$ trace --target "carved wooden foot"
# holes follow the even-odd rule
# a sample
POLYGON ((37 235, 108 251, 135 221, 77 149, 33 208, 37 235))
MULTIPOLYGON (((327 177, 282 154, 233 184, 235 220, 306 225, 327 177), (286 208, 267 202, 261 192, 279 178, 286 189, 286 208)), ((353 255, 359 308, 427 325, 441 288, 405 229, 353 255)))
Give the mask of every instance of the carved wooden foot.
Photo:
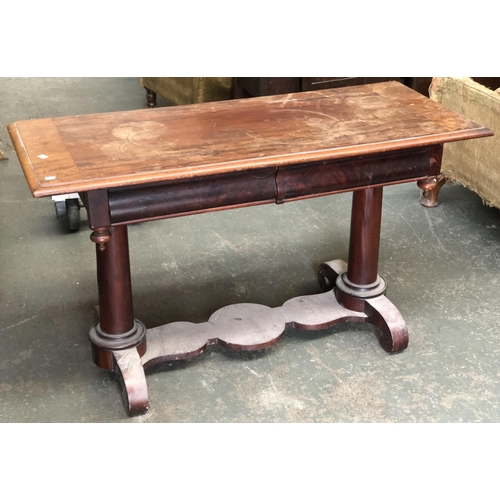
POLYGON ((398 309, 383 295, 375 298, 365 300, 365 312, 368 317, 368 321, 376 326, 380 330, 381 334, 379 338, 379 342, 382 348, 386 351, 392 353, 398 352, 404 350, 408 345, 409 338, 408 334, 408 330, 404 320, 398 309))
POLYGON ((118 336, 111 336, 101 331, 99 323, 92 327, 89 333, 94 363, 101 368, 115 373, 121 385, 126 409, 131 416, 145 412, 148 408, 148 395, 146 379, 141 357, 146 352, 147 346, 147 331, 144 325, 137 320, 134 329, 126 334, 118 336), (120 345, 131 347, 121 348, 120 345))
POLYGON ((441 188, 446 182, 446 178, 443 174, 439 174, 439 175, 418 181, 417 186, 422 189, 421 196, 421 204, 426 207, 432 208, 437 206, 439 204, 437 200, 439 192, 441 188))
MULTIPOLYGON (((148 397, 147 384, 144 369, 141 360, 141 355, 146 351, 145 330, 144 333, 144 341, 137 347, 131 347, 126 349, 114 350, 105 350, 96 346, 92 342, 92 347, 94 362, 100 367, 109 371, 113 371, 117 376, 122 389, 122 394, 127 411, 130 416, 137 415, 145 412, 148 408, 148 397)), ((98 325, 100 319, 99 308, 95 307, 95 320, 98 325)), ((91 338, 96 335, 97 325, 91 329, 90 334, 91 338)))
POLYGON ((148 411, 148 395, 146 377, 139 353, 135 347, 118 351, 113 351, 114 362, 114 371, 117 374, 121 384, 126 407, 129 415, 137 415, 148 411))
POLYGON ((150 89, 145 87, 146 92, 147 106, 147 107, 152 108, 156 106, 157 104, 157 94, 153 91, 150 89))
POLYGON ((347 263, 340 260, 336 260, 320 264, 318 271, 318 279, 323 290, 335 289, 336 294, 340 301, 358 311, 363 312, 366 316, 365 321, 374 324, 380 331, 379 342, 383 349, 389 352, 398 352, 404 350, 408 345, 409 336, 407 327, 403 318, 398 309, 389 301, 385 295, 385 282, 382 277, 379 283, 373 287, 374 291, 378 288, 378 293, 383 292, 375 297, 359 298, 366 291, 352 291, 353 294, 357 293, 359 297, 344 297, 346 292, 338 289, 339 284, 345 291, 345 285, 342 279, 347 271, 347 263))

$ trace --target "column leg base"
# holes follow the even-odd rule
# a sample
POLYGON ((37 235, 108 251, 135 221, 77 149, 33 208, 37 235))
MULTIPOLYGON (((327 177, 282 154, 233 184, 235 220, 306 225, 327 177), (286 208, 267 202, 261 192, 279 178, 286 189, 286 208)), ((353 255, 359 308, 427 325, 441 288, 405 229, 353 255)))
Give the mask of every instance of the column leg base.
POLYGON ((134 347, 137 347, 141 355, 145 353, 146 349, 146 328, 144 324, 138 320, 134 320, 134 326, 130 331, 122 334, 109 334, 103 331, 100 327, 100 323, 98 323, 91 328, 89 332, 89 337, 92 347, 93 361, 99 367, 110 371, 114 371, 114 365, 113 358, 111 353, 117 351, 134 347))
MULTIPOLYGON (((102 334, 98 323, 90 330, 89 335, 91 343, 93 362, 99 367, 105 370, 114 372, 117 376, 121 386, 124 405, 130 417, 146 412, 148 408, 148 395, 146 378, 141 358, 146 352, 147 348, 146 327, 140 322, 135 320, 133 329, 114 342, 110 335, 102 334), (135 342, 141 342, 134 346, 118 349, 110 349, 113 343, 119 346, 120 342, 125 345, 135 342), (104 344, 107 348, 98 344, 104 344)), ((98 309, 96 315, 98 321, 98 309)))
MULTIPOLYGON (((164 362, 191 358, 204 352, 208 346, 218 344, 232 350, 245 351, 258 350, 274 345, 282 336, 288 327, 309 331, 323 330, 341 322, 370 322, 380 331, 379 343, 388 352, 399 352, 408 346, 408 333, 404 320, 395 306, 382 294, 375 297, 351 298, 354 302, 353 308, 346 307, 336 297, 346 293, 334 286, 334 289, 315 295, 294 297, 281 306, 273 308, 257 304, 236 304, 224 307, 216 312, 204 323, 176 322, 148 329, 141 345, 117 350, 104 349, 93 344, 94 356, 98 366, 115 372, 120 380, 125 398, 125 405, 129 415, 137 415, 148 410, 148 395, 145 371, 148 367, 164 362)), ((327 287, 346 271, 347 265, 342 261, 331 261, 320 266, 319 279, 323 286, 327 287)), ((358 292, 366 295, 366 289, 358 292)))
POLYGON ((144 368, 142 364, 140 355, 137 348, 131 348, 113 352, 114 364, 114 371, 117 375, 122 389, 125 407, 129 416, 135 416, 146 412, 149 408, 147 384, 144 368))
POLYGON ((347 266, 345 262, 337 260, 321 264, 318 271, 318 279, 321 285, 336 283, 333 287, 338 302, 347 309, 359 312, 363 312, 366 316, 366 321, 373 324, 380 331, 379 342, 384 350, 391 353, 399 352, 407 348, 409 340, 408 330, 404 320, 398 309, 385 295, 386 285, 385 280, 381 277, 373 284, 362 287, 351 284, 346 278, 347 266))
POLYGON ((146 338, 139 346, 118 350, 105 350, 91 343, 93 361, 98 367, 115 373, 121 386, 124 405, 130 417, 146 412, 148 408, 148 396, 147 383, 144 368, 140 358, 146 353, 146 338))

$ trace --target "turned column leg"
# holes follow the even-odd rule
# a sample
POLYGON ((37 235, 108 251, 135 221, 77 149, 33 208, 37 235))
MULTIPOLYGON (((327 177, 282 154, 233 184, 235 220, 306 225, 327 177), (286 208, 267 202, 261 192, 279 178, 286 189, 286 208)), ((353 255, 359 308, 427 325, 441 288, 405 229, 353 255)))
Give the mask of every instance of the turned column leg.
POLYGON ((383 187, 376 187, 353 192, 348 265, 347 271, 339 276, 336 283, 336 293, 338 301, 345 307, 359 312, 364 311, 364 299, 373 297, 383 294, 386 288, 385 280, 378 275, 378 264, 380 237, 382 200, 383 187))
POLYGON ((378 268, 381 222, 383 187, 378 187, 353 192, 352 204, 349 251, 347 276, 350 281, 358 285, 370 285, 377 281, 379 277, 377 272, 378 268))
POLYGON ((105 232, 109 232, 109 239, 103 243, 96 245, 97 275, 98 281, 100 323, 102 330, 110 334, 119 335, 131 330, 134 325, 131 285, 130 267, 127 230, 127 226, 109 227, 105 232))
POLYGON ((384 296, 386 289, 386 281, 378 273, 382 202, 383 187, 376 187, 357 191, 353 193, 349 250, 349 257, 347 271, 340 274, 336 280, 335 293, 338 302, 346 308, 359 312, 363 312, 368 316, 368 320, 377 326, 381 332, 380 343, 385 350, 393 352, 406 348, 408 341, 408 332, 404 321, 396 307, 384 296))
POLYGON ((122 382, 130 412, 136 413, 147 409, 147 390, 144 373, 140 359, 146 350, 146 327, 139 321, 134 319, 133 312, 127 225, 114 227, 96 228, 90 237, 96 244, 97 275, 99 298, 99 322, 89 332, 94 362, 101 368, 116 372, 122 382), (127 354, 128 363, 125 370, 122 362, 125 353, 130 353, 131 349, 136 355, 127 354), (130 362, 137 366, 131 367, 130 362), (134 391, 128 390, 133 386, 134 391))

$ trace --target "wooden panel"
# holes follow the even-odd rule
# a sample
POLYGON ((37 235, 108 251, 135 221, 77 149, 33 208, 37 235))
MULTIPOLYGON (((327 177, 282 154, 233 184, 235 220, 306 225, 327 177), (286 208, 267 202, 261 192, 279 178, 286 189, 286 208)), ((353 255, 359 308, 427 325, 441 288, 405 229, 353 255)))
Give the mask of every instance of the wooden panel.
POLYGON ((81 193, 80 196, 87 210, 90 228, 99 228, 106 227, 110 225, 108 190, 104 189, 99 189, 81 193))
POLYGON ((280 201, 286 201, 364 187, 411 181, 421 179, 431 175, 432 168, 430 159, 437 156, 432 150, 421 150, 404 152, 400 154, 392 154, 370 155, 357 158, 340 159, 334 162, 321 162, 312 164, 280 168, 277 175, 278 197, 280 201))
POLYGON ((116 224, 200 213, 208 210, 233 208, 243 206, 274 202, 276 195, 275 169, 269 168, 263 170, 217 175, 166 183, 148 184, 136 186, 109 189, 109 204, 112 224, 116 224))
POLYGON ((243 90, 248 96, 261 96, 299 92, 301 89, 301 77, 237 77, 234 82, 236 86, 243 90))
POLYGON ((429 98, 429 87, 432 81, 432 77, 409 77, 405 79, 405 84, 423 95, 429 98))
POLYGON ((328 292, 316 295, 296 297, 287 301, 280 307, 272 308, 258 304, 236 304, 224 307, 212 314, 207 323, 176 322, 148 329, 148 350, 141 360, 142 364, 146 368, 160 362, 191 358, 204 352, 208 345, 219 344, 234 350, 245 350, 249 351, 271 346, 280 339, 288 325, 298 329, 314 331, 326 328, 344 321, 362 322, 370 321, 366 314, 345 309, 336 301, 333 293, 328 292))
POLYGON ((36 197, 153 182, 157 182, 340 158, 403 149, 491 135, 490 131, 426 98, 396 81, 363 86, 173 107, 54 118, 50 120, 34 120, 17 122, 8 127, 17 151, 21 151, 20 161, 36 197), (34 159, 41 152, 57 161, 41 163, 34 159), (50 134, 50 140, 40 141, 50 134))
POLYGON ((70 186, 69 191, 64 191, 64 184, 80 177, 80 173, 58 132, 52 120, 49 118, 45 119, 16 122, 9 125, 8 129, 23 169, 27 181, 31 191, 35 193, 54 184, 58 192, 74 192, 70 186))
POLYGON ((375 83, 387 81, 397 81, 402 82, 404 78, 396 77, 302 77, 302 90, 307 91, 332 88, 337 88, 349 86, 369 84, 370 83, 375 83))

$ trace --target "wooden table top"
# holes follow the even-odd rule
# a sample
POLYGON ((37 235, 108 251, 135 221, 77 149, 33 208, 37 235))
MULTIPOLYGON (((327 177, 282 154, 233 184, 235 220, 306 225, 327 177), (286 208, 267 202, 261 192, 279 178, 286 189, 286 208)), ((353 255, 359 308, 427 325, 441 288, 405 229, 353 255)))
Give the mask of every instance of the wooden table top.
POLYGON ((32 194, 39 197, 151 182, 192 178, 200 176, 384 152, 493 135, 492 131, 472 122, 397 82, 385 82, 360 86, 191 105, 20 121, 10 124, 8 129, 32 194))

